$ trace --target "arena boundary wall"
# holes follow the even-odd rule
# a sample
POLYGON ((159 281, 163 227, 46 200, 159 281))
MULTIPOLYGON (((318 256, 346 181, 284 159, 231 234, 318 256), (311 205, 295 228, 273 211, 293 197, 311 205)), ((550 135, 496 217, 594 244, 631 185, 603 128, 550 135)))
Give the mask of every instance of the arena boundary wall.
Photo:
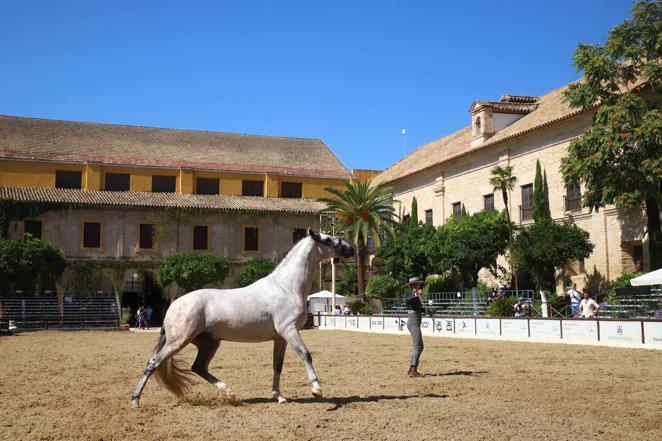
MULTIPOLYGON (((421 324, 422 334, 432 336, 489 339, 512 341, 583 344, 619 347, 642 348, 662 350, 662 320, 648 319, 577 319, 513 317, 506 318, 488 317, 424 317, 421 324)), ((340 330, 400 334, 409 334, 406 326, 407 316, 339 316, 318 314, 315 318, 315 323, 320 330, 340 330)))

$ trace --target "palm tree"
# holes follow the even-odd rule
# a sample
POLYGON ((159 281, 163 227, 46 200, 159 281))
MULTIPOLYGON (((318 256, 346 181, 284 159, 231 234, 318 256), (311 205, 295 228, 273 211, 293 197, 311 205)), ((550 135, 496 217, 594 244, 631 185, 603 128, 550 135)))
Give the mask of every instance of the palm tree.
MULTIPOLYGON (((508 192, 513 190, 517 182, 518 178, 512 174, 513 167, 509 165, 503 167, 496 165, 491 171, 491 175, 489 182, 493 187, 494 191, 501 191, 502 196, 505 208, 505 212, 509 230, 509 240, 511 248, 512 248, 513 235, 512 226, 508 204, 508 192)), ((513 267, 513 277, 516 291, 518 288, 518 284, 516 271, 513 267)))
POLYGON ((372 236, 377 246, 381 244, 380 228, 393 235, 392 225, 396 222, 395 210, 393 206, 393 197, 391 192, 381 186, 374 187, 368 182, 345 182, 344 190, 326 186, 325 191, 332 194, 333 198, 320 198, 319 201, 326 204, 324 211, 334 212, 343 228, 347 239, 351 238, 357 249, 357 283, 359 295, 364 296, 364 273, 367 242, 368 236, 372 236))

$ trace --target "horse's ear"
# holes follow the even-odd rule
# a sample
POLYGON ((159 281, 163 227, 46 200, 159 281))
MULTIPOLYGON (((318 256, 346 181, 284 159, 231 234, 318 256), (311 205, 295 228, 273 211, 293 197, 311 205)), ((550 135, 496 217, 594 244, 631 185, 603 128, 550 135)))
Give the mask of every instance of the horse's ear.
POLYGON ((320 241, 321 239, 320 235, 316 232, 310 228, 308 228, 308 235, 316 241, 320 241))

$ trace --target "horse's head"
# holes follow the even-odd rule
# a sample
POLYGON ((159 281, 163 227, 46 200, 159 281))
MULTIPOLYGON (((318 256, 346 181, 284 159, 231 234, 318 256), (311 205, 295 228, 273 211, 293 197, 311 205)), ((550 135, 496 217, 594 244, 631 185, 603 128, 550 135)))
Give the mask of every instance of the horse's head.
POLYGON ((343 240, 337 238, 326 234, 316 232, 309 228, 308 231, 309 236, 317 243, 320 254, 322 258, 339 257, 343 257, 348 258, 354 256, 354 251, 353 247, 343 240))

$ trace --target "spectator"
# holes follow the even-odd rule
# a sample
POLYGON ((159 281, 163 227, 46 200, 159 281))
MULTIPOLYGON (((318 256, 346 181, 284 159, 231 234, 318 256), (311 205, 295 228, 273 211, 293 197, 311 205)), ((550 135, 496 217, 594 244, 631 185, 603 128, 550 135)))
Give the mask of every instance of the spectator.
POLYGON ((149 327, 151 323, 153 312, 152 306, 148 304, 146 310, 145 308, 146 318, 146 325, 149 327))
POLYGON ((334 315, 342 315, 342 311, 341 308, 339 304, 336 304, 335 306, 334 315))
POLYGON ((351 311, 347 304, 346 304, 343 309, 343 315, 347 316, 351 315, 351 311))
POLYGON ((514 312, 514 316, 516 317, 520 317, 524 316, 525 312, 524 310, 524 306, 521 299, 517 301, 517 303, 513 305, 514 312))
POLYGON ((579 313, 581 317, 586 318, 595 318, 600 309, 600 307, 595 300, 591 299, 588 292, 585 289, 583 293, 583 298, 579 306, 579 313))
POLYGON ((582 296, 576 288, 576 283, 573 283, 571 287, 567 291, 568 296, 571 308, 571 316, 577 316, 579 312, 579 306, 582 296))
POLYGON ((498 291, 498 287, 495 285, 494 284, 489 294, 488 295, 487 303, 489 304, 489 303, 497 298, 498 298, 499 293, 498 291))
POLYGON ((139 306, 136 312, 136 327, 139 329, 146 329, 145 314, 145 309, 143 305, 142 305, 140 306, 139 306))

